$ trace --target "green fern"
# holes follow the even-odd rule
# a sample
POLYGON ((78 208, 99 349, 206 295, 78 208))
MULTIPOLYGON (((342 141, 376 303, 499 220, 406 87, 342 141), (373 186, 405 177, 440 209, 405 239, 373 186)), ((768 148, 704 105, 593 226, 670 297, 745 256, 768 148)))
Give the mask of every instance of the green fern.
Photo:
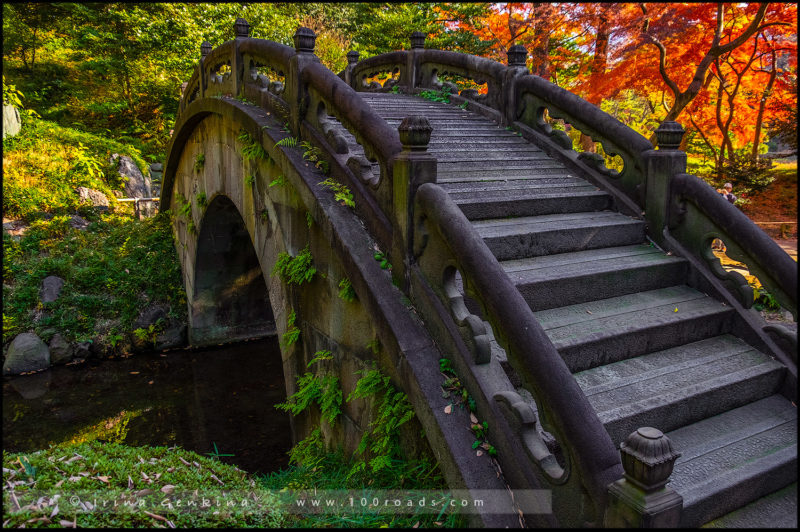
POLYGON ((342 204, 351 208, 355 208, 355 204, 352 193, 346 185, 336 182, 332 178, 328 178, 318 184, 326 187, 334 193, 334 199, 342 204))
POLYGON ((250 187, 254 186, 254 185, 256 181, 256 176, 253 174, 249 174, 251 175, 246 176, 244 181, 245 185, 250 187))
POLYGON ((283 175, 280 175, 272 181, 270 182, 269 187, 276 186, 280 186, 280 187, 288 185, 288 181, 287 180, 283 175))
POLYGON ((198 206, 202 209, 204 209, 208 204, 208 200, 206 195, 205 192, 201 192, 196 195, 196 199, 198 206))
POLYGON ((351 283, 348 278, 342 278, 338 284, 339 289, 338 296, 342 299, 347 302, 352 302, 356 300, 356 295, 351 283))
POLYGON ((333 357, 330 351, 326 350, 322 350, 314 353, 314 356, 311 361, 307 364, 307 368, 310 368, 314 364, 321 361, 328 360, 332 360, 333 357))
POLYGON ((301 146, 304 150, 302 157, 315 165, 317 169, 321 170, 323 174, 327 174, 329 170, 329 165, 328 161, 324 159, 323 151, 319 148, 307 141, 302 141, 301 146))
POLYGON ((243 143, 243 146, 241 152, 244 160, 247 161, 258 159, 270 160, 269 156, 264 149, 262 145, 247 132, 245 130, 241 130, 237 139, 243 143))
POLYGON ((295 326, 296 315, 293 310, 287 317, 287 328, 286 332, 282 336, 282 344, 286 347, 288 347, 296 342, 299 338, 301 331, 295 326))
POLYGON ((295 148, 298 143, 298 139, 295 137, 288 136, 290 137, 285 137, 277 142, 276 142, 275 146, 282 147, 295 148))
POLYGON ((199 172, 204 166, 205 160, 204 154, 201 153, 196 155, 194 166, 195 171, 199 172))
POLYGON ((290 284, 295 284, 300 285, 305 282, 311 282, 317 270, 312 266, 313 262, 313 258, 307 245, 297 256, 293 257, 285 252, 281 252, 272 271, 273 274, 278 274, 285 283, 290 284))

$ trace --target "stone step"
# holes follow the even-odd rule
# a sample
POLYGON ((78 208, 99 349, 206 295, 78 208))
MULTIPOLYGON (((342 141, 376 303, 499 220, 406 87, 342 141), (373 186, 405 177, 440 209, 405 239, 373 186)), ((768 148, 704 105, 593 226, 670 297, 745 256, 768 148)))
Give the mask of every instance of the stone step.
POLYGON ((548 167, 538 165, 527 170, 498 171, 486 170, 471 171, 465 167, 461 168, 445 165, 437 168, 437 184, 456 183, 484 183, 523 180, 533 180, 545 177, 556 178, 571 178, 572 176, 564 167, 555 165, 548 167))
POLYGON ((501 261, 582 250, 636 244, 644 241, 644 222, 614 212, 603 211, 519 217, 507 219, 476 220, 473 225, 497 259, 501 261))
POLYGON ((639 427, 651 426, 667 432, 763 398, 774 393, 783 379, 785 367, 732 335, 722 335, 580 372, 575 377, 616 446, 639 427))
POLYGON ((600 211, 611 208, 613 201, 609 194, 597 190, 592 187, 588 190, 581 187, 561 187, 542 190, 531 190, 519 193, 511 198, 507 195, 489 192, 485 193, 486 197, 481 199, 479 193, 473 193, 454 200, 469 220, 481 220, 513 216, 543 215, 595 211, 600 211))
POLYGON ((505 261, 501 265, 528 303, 532 310, 536 311, 602 299, 683 284, 688 269, 685 259, 669 256, 648 244, 596 249, 505 261))
POLYGON ((544 153, 528 150, 517 149, 495 150, 478 150, 450 151, 442 149, 440 152, 429 150, 429 153, 436 155, 439 164, 466 163, 481 163, 485 166, 490 164, 502 167, 511 163, 525 165, 529 165, 533 162, 548 161, 553 160, 544 153))
MULTIPOLYGON (((673 448, 682 454, 677 460, 668 485, 682 495, 684 504, 681 527, 696 527, 732 511, 797 481, 797 409, 791 402, 779 395, 772 395, 763 399, 666 433, 672 442, 673 448)), ((768 522, 759 525, 770 526, 768 522)))
POLYGON ((455 200, 465 194, 481 194, 493 192, 505 192, 510 198, 517 194, 527 191, 536 190, 544 191, 549 188, 556 187, 591 187, 592 191, 598 189, 584 180, 570 175, 562 176, 532 176, 528 179, 522 178, 509 179, 503 178, 478 182, 471 181, 446 183, 440 186, 455 200))
POLYGON ((572 372, 576 372, 701 340, 730 332, 730 319, 733 309, 687 286, 675 286, 534 312, 535 316, 572 372))
POLYGON ((798 529, 797 503, 798 499, 797 481, 786 487, 782 488, 736 510, 704 524, 702 528, 750 528, 754 529, 765 528, 779 528, 798 529))

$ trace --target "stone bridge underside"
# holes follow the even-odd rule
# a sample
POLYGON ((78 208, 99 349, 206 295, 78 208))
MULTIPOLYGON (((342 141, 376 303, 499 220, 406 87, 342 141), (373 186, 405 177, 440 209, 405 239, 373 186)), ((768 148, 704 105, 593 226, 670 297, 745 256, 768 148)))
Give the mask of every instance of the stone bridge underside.
MULTIPOLYGON (((410 50, 359 60, 351 51, 349 67, 337 76, 321 66, 313 52, 314 32, 298 29, 294 48, 248 37, 246 23, 239 19, 236 38, 213 50, 206 44, 196 72, 187 85, 165 166, 161 208, 170 210, 189 304, 191 344, 208 344, 298 329, 300 340, 281 344, 287 396, 320 350, 332 353, 313 368, 336 375, 346 398, 362 372, 374 364, 408 395, 417 419, 400 434, 407 453, 432 452, 452 489, 493 490, 505 510, 473 514, 471 524, 485 526, 698 526, 721 517, 721 524, 785 525, 796 508, 796 334, 765 324, 752 308, 753 292, 741 276, 724 270, 710 248, 714 238, 723 240, 730 256, 742 261, 796 315, 796 264, 739 212, 686 170, 679 124, 665 123, 658 130, 659 148, 595 107, 526 71, 524 49, 511 47, 508 66, 465 54, 423 49, 424 35, 414 34, 410 50), (473 416, 444 394, 441 358, 448 358, 474 405, 498 456, 474 449, 473 416), (615 171, 597 153, 576 153, 568 134, 551 126, 556 116, 594 139, 622 161, 615 171), (316 272, 307 282, 291 282, 272 271, 279 259, 309 253, 316 272), (552 512, 537 513, 524 505, 523 490, 545 490, 552 512), (450 104, 428 102, 414 94, 450 87, 450 104), (443 81, 446 75, 485 85, 484 94, 443 81), (347 206, 329 183, 347 187, 356 205, 347 206), (338 292, 349 281, 357 299, 341 298, 338 292)), ((326 423, 316 409, 292 418, 295 442, 320 426, 326 442, 354 451, 370 421, 371 404, 363 399, 342 403, 342 422, 326 423)))

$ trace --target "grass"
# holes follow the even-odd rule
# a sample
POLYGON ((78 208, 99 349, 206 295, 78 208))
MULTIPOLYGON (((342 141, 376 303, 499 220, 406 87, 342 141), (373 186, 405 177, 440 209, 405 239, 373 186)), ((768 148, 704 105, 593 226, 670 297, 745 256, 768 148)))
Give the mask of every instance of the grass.
POLYGON ((3 528, 34 527, 147 528, 166 527, 189 528, 276 528, 299 527, 315 528, 342 527, 459 527, 465 524, 456 513, 421 513, 417 508, 393 515, 366 508, 339 508, 321 513, 299 511, 297 502, 305 490, 350 490, 352 497, 373 499, 378 490, 404 490, 412 501, 416 490, 429 490, 446 495, 446 487, 437 467, 426 460, 399 462, 377 474, 365 473, 347 478, 352 465, 340 451, 326 452, 314 467, 291 467, 266 476, 252 476, 232 466, 178 447, 135 447, 96 441, 88 443, 64 444, 31 453, 3 453, 3 528))
POLYGON ((185 299, 177 256, 174 249, 169 219, 166 213, 139 221, 126 216, 111 214, 100 216, 85 230, 78 230, 69 226, 70 217, 65 215, 35 222, 19 241, 4 233, 3 238, 3 313, 4 319, 3 342, 7 343, 18 333, 32 331, 47 341, 56 331, 60 331, 68 341, 101 340, 132 331, 131 326, 141 310, 151 303, 162 303, 169 306, 174 317, 185 321, 185 299), (57 275, 65 280, 60 297, 52 303, 40 304, 38 293, 41 282, 47 275, 57 275))
POLYGON ((32 453, 3 453, 3 489, 4 527, 28 527, 72 526, 98 528, 103 527, 148 528, 169 526, 180 527, 281 527, 287 522, 287 514, 272 511, 269 503, 277 497, 261 491, 262 500, 258 506, 251 498, 247 507, 240 502, 252 496, 256 482, 244 472, 211 458, 178 448, 154 447, 129 447, 121 444, 96 442, 60 445, 32 453), (201 508, 202 499, 209 501, 237 501, 236 505, 201 508), (178 506, 178 500, 187 505, 192 498, 198 503, 196 507, 178 506))
MULTIPOLYGON (((30 221, 44 213, 65 214, 77 211, 83 214, 91 210, 80 203, 76 188, 82 186, 99 190, 109 198, 114 198, 114 190, 122 190, 124 184, 115 167, 109 160, 112 152, 130 156, 145 175, 149 170, 139 151, 127 145, 99 136, 64 127, 53 122, 25 116, 23 127, 19 135, 3 139, 3 216, 20 218, 30 221)), ((110 201, 112 211, 119 209, 113 200, 110 201)))

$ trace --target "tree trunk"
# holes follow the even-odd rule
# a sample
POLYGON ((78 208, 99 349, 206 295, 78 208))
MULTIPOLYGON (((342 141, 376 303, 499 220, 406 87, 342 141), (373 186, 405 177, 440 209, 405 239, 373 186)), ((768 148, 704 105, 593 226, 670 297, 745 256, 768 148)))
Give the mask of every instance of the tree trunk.
MULTIPOLYGON (((605 6, 597 20, 597 35, 595 41, 595 49, 591 67, 590 85, 595 86, 600 80, 605 73, 607 62, 607 54, 611 28, 609 21, 609 14, 605 6)), ((581 134, 581 144, 584 151, 596 153, 596 148, 595 144, 589 136, 581 134)), ((602 101, 602 96, 595 92, 588 97, 587 101, 599 107, 602 101)))
POLYGON ((770 73, 769 80, 764 90, 759 104, 759 108, 756 121, 756 126, 754 135, 752 151, 751 155, 754 162, 757 162, 759 157, 758 150, 761 134, 764 114, 767 100, 771 94, 773 86, 777 76, 776 61, 776 54, 773 49, 771 54, 772 66, 770 73))

